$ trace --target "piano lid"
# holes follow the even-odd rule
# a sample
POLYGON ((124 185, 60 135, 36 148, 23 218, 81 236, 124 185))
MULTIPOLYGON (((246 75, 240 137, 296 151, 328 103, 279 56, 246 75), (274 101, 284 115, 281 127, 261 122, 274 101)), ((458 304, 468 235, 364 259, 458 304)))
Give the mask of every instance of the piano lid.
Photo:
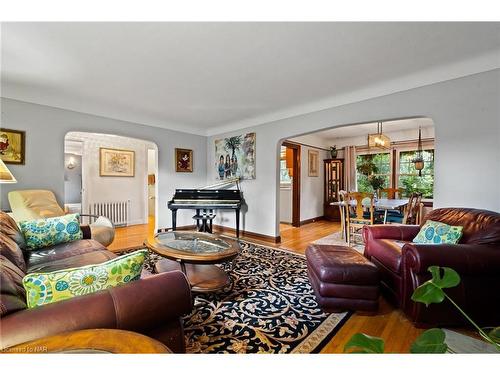
POLYGON ((197 189, 200 190, 207 190, 216 188, 225 189, 230 186, 236 184, 238 191, 239 189, 239 185, 240 177, 236 177, 234 178, 226 179, 214 184, 205 186, 197 189))

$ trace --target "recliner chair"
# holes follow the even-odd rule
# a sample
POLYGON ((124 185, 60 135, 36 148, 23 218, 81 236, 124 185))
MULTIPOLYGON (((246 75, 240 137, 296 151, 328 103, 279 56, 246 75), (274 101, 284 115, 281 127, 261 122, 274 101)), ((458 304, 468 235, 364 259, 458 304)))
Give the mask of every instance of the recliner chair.
MULTIPOLYGON (((59 205, 53 192, 49 190, 19 190, 8 192, 8 198, 12 212, 12 216, 16 222, 61 216, 66 214, 65 210, 59 205)), ((113 242, 115 233, 114 224, 107 218, 103 216, 84 214, 80 214, 81 219, 87 217, 94 220, 89 226, 91 231, 91 238, 105 246, 109 245, 113 242)))

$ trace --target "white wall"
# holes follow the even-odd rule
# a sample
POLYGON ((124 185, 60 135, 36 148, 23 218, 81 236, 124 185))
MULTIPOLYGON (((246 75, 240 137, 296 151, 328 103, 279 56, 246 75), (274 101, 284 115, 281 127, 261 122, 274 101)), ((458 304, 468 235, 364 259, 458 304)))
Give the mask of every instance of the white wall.
MULTIPOLYGON (((2 209, 9 209, 7 198, 8 191, 26 189, 48 189, 54 192, 59 202, 64 202, 64 136, 71 131, 77 131, 113 134, 146 140, 157 144, 159 172, 158 181, 158 207, 157 228, 171 227, 171 214, 167 207, 167 201, 171 199, 176 188, 186 188, 202 186, 206 184, 206 137, 158 128, 71 111, 3 98, 1 102, 2 118, 2 127, 26 131, 26 165, 9 165, 10 169, 17 179, 19 183, 0 186, 1 192, 0 196, 2 209), (174 166, 174 147, 194 149, 194 173, 176 173, 174 166)), ((179 210, 178 225, 192 225, 192 213, 179 210)))
POLYGON ((148 160, 147 149, 155 147, 154 143, 128 137, 94 133, 71 132, 67 134, 66 139, 81 141, 83 145, 82 159, 83 195, 83 205, 82 211, 87 212, 88 205, 95 203, 130 201, 130 212, 129 225, 144 224, 148 222, 147 213, 147 186, 148 160), (99 166, 100 162, 100 147, 129 150, 134 151, 135 155, 135 172, 133 177, 112 177, 100 176, 99 166))
POLYGON ((293 201, 292 196, 292 190, 291 185, 281 185, 280 188, 280 214, 279 218, 280 222, 291 224, 292 222, 292 205, 293 201))
MULTIPOLYGON (((500 97, 500 68, 495 70, 358 102, 306 114, 236 131, 219 134, 209 137, 207 141, 207 179, 212 182, 215 178, 215 171, 211 167, 214 162, 214 139, 255 131, 256 135, 256 179, 242 181, 241 187, 248 205, 248 210, 243 219, 243 229, 271 236, 279 235, 278 216, 279 212, 278 201, 279 185, 278 166, 279 145, 282 140, 307 133, 348 124, 357 124, 380 120, 385 121, 392 119, 423 116, 431 118, 435 125, 435 145, 436 149, 434 207, 474 207, 500 211, 500 123, 500 112, 498 104, 500 97)), ((234 225, 229 219, 223 225, 234 225)))

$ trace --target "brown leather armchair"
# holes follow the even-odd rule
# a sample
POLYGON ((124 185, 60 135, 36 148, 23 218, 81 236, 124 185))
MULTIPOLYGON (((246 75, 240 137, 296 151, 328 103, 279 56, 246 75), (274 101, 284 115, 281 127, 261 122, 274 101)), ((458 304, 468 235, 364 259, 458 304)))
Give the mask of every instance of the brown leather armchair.
MULTIPOLYGON (((48 271, 99 263, 117 257, 103 246, 94 240, 86 239, 29 252, 24 251, 24 239, 13 219, 0 210, 0 349, 43 337, 69 331, 97 328, 111 328, 135 331, 152 337, 162 342, 175 352, 185 352, 183 329, 181 316, 191 311, 192 305, 190 287, 184 275, 179 271, 170 272, 157 275, 152 275, 144 271, 141 279, 115 288, 30 309, 27 309, 22 279, 26 273, 37 271, 48 271)), ((88 235, 90 231, 84 229, 83 233, 88 235)))
POLYGON ((463 236, 457 245, 430 245, 418 244, 411 242, 421 228, 417 225, 377 225, 364 227, 363 234, 365 242, 365 256, 379 267, 384 294, 398 306, 402 308, 410 320, 418 326, 454 326, 467 324, 464 319, 448 301, 427 307, 423 304, 412 302, 411 296, 415 288, 431 278, 427 267, 434 265, 453 268, 460 274, 462 282, 457 287, 446 290, 452 299, 478 323, 484 326, 500 326, 500 298, 498 292, 500 288, 500 213, 484 210, 465 208, 442 208, 431 211, 422 221, 431 220, 463 226, 463 236))

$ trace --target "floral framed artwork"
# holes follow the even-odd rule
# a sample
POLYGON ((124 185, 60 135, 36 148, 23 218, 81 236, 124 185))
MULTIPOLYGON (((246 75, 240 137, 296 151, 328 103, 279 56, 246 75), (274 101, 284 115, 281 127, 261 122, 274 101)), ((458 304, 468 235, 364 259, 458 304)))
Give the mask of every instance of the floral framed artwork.
POLYGON ((319 175, 319 151, 315 150, 308 150, 308 176, 313 177, 318 177, 319 175))
POLYGON ((23 131, 1 128, 0 131, 0 157, 5 164, 14 164, 25 165, 25 132, 23 131))
POLYGON ((193 151, 189 149, 184 149, 176 148, 175 151, 175 156, 176 172, 193 172, 193 151))
POLYGON ((105 177, 135 177, 135 152, 132 150, 126 150, 106 148, 100 148, 100 176, 105 177))

